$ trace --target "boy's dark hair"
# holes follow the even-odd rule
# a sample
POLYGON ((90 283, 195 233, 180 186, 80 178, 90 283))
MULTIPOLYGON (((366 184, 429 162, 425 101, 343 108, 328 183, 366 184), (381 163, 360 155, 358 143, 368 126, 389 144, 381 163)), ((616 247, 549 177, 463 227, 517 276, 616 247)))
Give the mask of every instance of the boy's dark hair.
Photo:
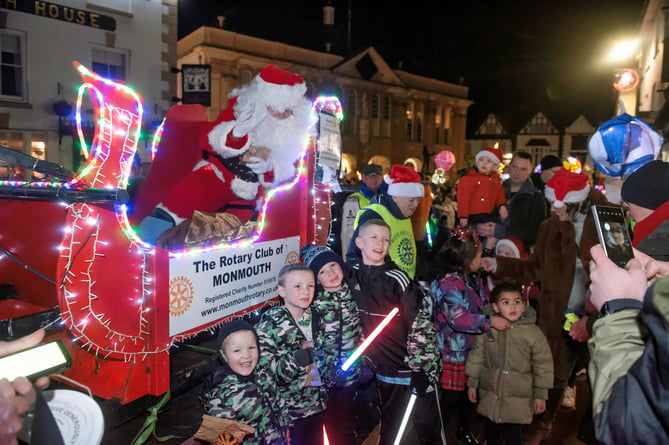
POLYGON ((456 271, 465 274, 469 273, 469 268, 477 253, 480 243, 480 241, 471 234, 466 234, 463 238, 456 235, 452 234, 450 239, 447 240, 437 255, 439 262, 443 263, 446 269, 446 273, 456 271))
POLYGON ((308 267, 301 263, 294 264, 289 264, 282 267, 279 273, 278 278, 278 285, 284 287, 285 285, 285 278, 289 273, 297 271, 307 271, 313 275, 313 271, 308 267))
POLYGON ((364 228, 368 226, 378 226, 388 228, 386 229, 391 230, 390 226, 382 219, 378 218, 375 218, 368 220, 361 224, 358 228, 358 234, 364 228))
POLYGON ((517 292, 523 298, 523 291, 522 284, 510 279, 506 279, 496 285, 492 291, 491 296, 491 303, 497 303, 502 292, 517 292))

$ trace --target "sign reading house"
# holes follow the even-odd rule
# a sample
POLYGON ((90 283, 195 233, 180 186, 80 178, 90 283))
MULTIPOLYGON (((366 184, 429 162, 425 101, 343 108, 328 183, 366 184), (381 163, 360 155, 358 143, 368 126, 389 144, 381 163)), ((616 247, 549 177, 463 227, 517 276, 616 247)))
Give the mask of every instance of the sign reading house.
POLYGON ((115 31, 116 27, 116 20, 112 17, 108 16, 57 4, 38 0, 0 0, 0 8, 12 10, 36 15, 53 19, 65 21, 85 26, 111 31, 115 31))

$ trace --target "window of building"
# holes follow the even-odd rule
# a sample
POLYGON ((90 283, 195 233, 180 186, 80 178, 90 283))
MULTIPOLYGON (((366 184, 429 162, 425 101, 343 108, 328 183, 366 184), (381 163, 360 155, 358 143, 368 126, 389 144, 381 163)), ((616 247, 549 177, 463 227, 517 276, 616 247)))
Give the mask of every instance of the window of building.
POLYGON ((94 48, 92 52, 92 68, 94 72, 105 78, 119 82, 123 82, 127 80, 127 74, 128 56, 127 52, 117 50, 94 48))
POLYGON ((416 127, 416 141, 423 142, 424 114, 424 104, 420 103, 416 108, 416 117, 415 121, 416 127))
POLYGON ((383 100, 383 104, 382 117, 385 120, 390 120, 391 116, 391 101, 390 97, 385 96, 383 100))
POLYGON ((414 103, 410 102, 407 106, 406 113, 406 138, 409 140, 413 140, 414 130, 414 103))
POLYGON ((4 100, 21 101, 27 101, 27 96, 25 90, 26 81, 25 76, 26 69, 25 64, 25 34, 5 30, 0 30, 0 98, 4 100))
POLYGON ((239 82, 239 85, 245 85, 251 82, 253 77, 251 71, 243 68, 239 70, 238 78, 239 82))
POLYGON ((442 144, 449 145, 450 141, 449 141, 451 121, 452 115, 452 108, 447 107, 444 109, 443 126, 442 144))
POLYGON ((390 137, 391 133, 391 128, 390 124, 391 116, 391 98, 387 96, 383 98, 382 117, 382 121, 381 125, 383 132, 383 137, 390 137))
POLYGON ((371 111, 371 118, 374 119, 378 119, 380 115, 379 110, 380 112, 380 97, 377 93, 372 96, 371 111))
MULTIPOLYGON (((4 146, 22 153, 28 154, 34 157, 42 160, 46 160, 46 143, 45 134, 36 132, 4 131, 0 131, 0 145, 4 146)), ((39 178, 44 178, 43 174, 33 172, 29 169, 9 165, 0 161, 0 179, 5 180, 29 180, 39 178)))

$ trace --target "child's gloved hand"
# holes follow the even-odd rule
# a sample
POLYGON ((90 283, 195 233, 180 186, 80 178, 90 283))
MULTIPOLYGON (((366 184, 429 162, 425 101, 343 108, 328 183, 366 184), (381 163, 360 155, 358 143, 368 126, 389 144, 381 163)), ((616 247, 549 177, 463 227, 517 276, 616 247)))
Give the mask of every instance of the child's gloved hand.
POLYGON ((412 393, 420 396, 425 394, 430 385, 429 379, 424 371, 419 370, 417 371, 412 371, 411 376, 411 380, 410 384, 412 393))
POLYGON ((315 356, 314 358, 313 348, 308 348, 304 349, 299 349, 294 355, 295 359, 299 367, 305 367, 315 362, 315 356))

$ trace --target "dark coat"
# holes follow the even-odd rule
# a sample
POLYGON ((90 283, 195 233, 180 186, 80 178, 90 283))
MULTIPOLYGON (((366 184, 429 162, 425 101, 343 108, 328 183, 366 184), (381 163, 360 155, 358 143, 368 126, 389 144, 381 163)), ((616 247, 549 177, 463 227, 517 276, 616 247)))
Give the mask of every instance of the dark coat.
MULTIPOLYGON (((566 362, 566 339, 562 332, 563 320, 574 279, 577 254, 581 260, 586 271, 589 271, 590 247, 599 243, 594 221, 589 209, 585 220, 580 245, 576 246, 574 225, 570 222, 561 222, 555 214, 543 222, 540 227, 534 251, 527 259, 519 259, 504 257, 497 257, 497 268, 495 274, 497 278, 512 278, 520 282, 541 282, 541 288, 538 298, 539 311, 537 323, 547 337, 554 361, 554 379, 561 381, 569 378, 566 362)), ((595 189, 590 189, 590 205, 610 205, 604 196, 595 189)))

